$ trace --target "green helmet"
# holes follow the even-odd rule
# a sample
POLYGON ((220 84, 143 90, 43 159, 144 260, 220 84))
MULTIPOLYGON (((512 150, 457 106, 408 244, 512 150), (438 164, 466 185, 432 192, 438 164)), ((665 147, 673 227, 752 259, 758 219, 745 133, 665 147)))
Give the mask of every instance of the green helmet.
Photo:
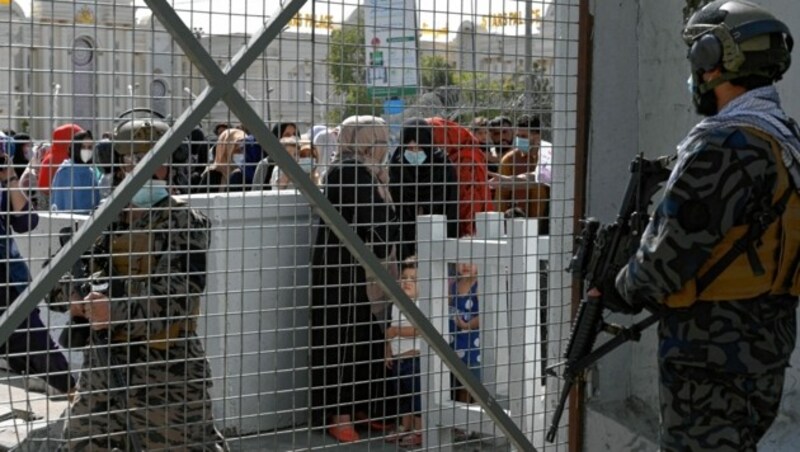
POLYGON ((716 68, 722 69, 726 80, 734 80, 738 78, 754 75, 777 81, 790 68, 793 39, 787 26, 761 7, 747 0, 716 0, 695 13, 689 20, 683 31, 683 39, 689 47, 688 58, 691 64, 693 73, 712 70, 716 68))
POLYGON ((114 131, 114 150, 121 156, 143 155, 150 151, 161 137, 166 134, 169 129, 169 125, 163 121, 156 119, 132 119, 119 124, 114 131))

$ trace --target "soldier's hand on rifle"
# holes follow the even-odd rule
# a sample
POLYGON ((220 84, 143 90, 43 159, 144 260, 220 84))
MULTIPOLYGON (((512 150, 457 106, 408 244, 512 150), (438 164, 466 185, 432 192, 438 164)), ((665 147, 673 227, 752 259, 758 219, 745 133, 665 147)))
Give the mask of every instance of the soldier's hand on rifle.
POLYGON ((622 297, 613 285, 611 286, 602 291, 597 288, 592 288, 587 292, 587 296, 595 298, 601 298, 604 307, 615 313, 619 313, 635 315, 642 311, 643 307, 640 303, 631 303, 622 297))
POLYGON ((91 323, 91 328, 94 330, 102 330, 110 328, 110 302, 107 296, 99 292, 91 292, 83 299, 88 302, 84 307, 85 315, 91 323))

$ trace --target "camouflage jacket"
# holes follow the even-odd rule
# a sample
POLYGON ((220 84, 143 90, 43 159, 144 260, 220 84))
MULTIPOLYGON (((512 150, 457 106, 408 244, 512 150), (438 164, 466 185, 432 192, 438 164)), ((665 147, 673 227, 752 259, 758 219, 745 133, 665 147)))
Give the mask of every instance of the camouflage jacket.
POLYGON ((731 228, 746 223, 747 213, 762 199, 756 192, 759 185, 772 191, 777 181, 776 164, 769 143, 739 129, 719 129, 682 151, 666 185, 664 192, 643 235, 638 251, 617 277, 617 288, 625 299, 661 303, 667 295, 677 292, 688 281, 696 276, 714 248, 731 228))
MULTIPOLYGON (((122 213, 121 221, 100 237, 88 258, 92 281, 97 284, 107 281, 111 308, 111 328, 108 335, 116 342, 125 337, 133 342, 142 342, 162 333, 176 322, 192 320, 198 315, 200 299, 206 284, 206 256, 209 245, 209 221, 204 215, 188 207, 186 203, 170 197, 157 204, 141 218, 131 223, 125 221, 126 212, 122 213)), ((54 310, 67 311, 71 284, 61 284, 51 292, 49 303, 54 310)))
MULTIPOLYGON (((678 161, 667 183, 663 194, 644 233, 639 249, 617 276, 616 287, 622 296, 629 301, 662 302, 669 295, 679 290, 686 282, 695 277, 715 247, 732 227, 745 224, 747 215, 761 198, 756 187, 766 188, 772 192, 777 183, 777 164, 768 142, 737 128, 717 129, 680 152, 678 161)), ((764 296, 753 300, 734 300, 723 302, 701 302, 687 308, 670 309, 662 319, 659 331, 660 342, 659 358, 740 373, 760 372, 785 366, 794 346, 796 297, 778 297, 764 296)))

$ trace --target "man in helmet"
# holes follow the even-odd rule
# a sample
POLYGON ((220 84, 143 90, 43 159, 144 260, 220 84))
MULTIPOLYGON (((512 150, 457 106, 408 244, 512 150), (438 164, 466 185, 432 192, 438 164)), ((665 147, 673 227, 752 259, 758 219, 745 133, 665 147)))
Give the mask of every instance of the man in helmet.
MULTIPOLYGON (((658 354, 660 375, 661 448, 668 451, 753 450, 778 414, 785 371, 795 344, 800 240, 799 143, 796 124, 784 113, 774 84, 788 70, 793 42, 788 27, 760 7, 745 0, 720 0, 710 3, 691 17, 683 31, 691 67, 690 88, 696 111, 705 117, 678 146, 678 160, 636 253, 604 291, 606 303, 617 310, 637 312, 644 303, 661 307, 658 354)), ((589 295, 600 295, 594 288, 589 295)))
MULTIPOLYGON (((217 451, 227 450, 226 442, 213 425, 211 399, 208 391, 212 384, 210 368, 196 330, 200 301, 206 282, 206 256, 209 244, 209 223, 206 217, 171 195, 169 184, 171 167, 163 164, 136 194, 119 219, 98 242, 94 250, 107 250, 92 255, 92 291, 82 299, 73 293, 70 311, 73 316, 87 318, 93 331, 84 359, 86 366, 80 376, 78 399, 72 405, 65 426, 66 447, 70 450, 135 450, 137 441, 143 450, 194 450, 217 451), (122 369, 123 389, 116 389, 115 376, 95 351, 99 347, 107 347, 110 362, 122 369)), ((115 130, 113 147, 125 162, 125 172, 132 173, 139 161, 169 129, 163 121, 135 119, 122 124, 115 130)))

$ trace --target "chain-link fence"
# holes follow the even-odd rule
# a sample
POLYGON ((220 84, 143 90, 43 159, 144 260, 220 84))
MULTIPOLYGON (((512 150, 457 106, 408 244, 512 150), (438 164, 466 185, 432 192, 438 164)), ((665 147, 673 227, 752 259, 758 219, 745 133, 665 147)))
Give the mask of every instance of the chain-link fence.
POLYGON ((543 370, 560 360, 571 314, 572 284, 564 272, 572 246, 577 126, 578 0, 436 0, 132 1, 0 1, 0 210, 0 246, 5 374, 0 380, 0 448, 94 450, 312 450, 347 446, 352 449, 566 450, 568 422, 565 415, 553 445, 544 440, 563 383, 543 370))

